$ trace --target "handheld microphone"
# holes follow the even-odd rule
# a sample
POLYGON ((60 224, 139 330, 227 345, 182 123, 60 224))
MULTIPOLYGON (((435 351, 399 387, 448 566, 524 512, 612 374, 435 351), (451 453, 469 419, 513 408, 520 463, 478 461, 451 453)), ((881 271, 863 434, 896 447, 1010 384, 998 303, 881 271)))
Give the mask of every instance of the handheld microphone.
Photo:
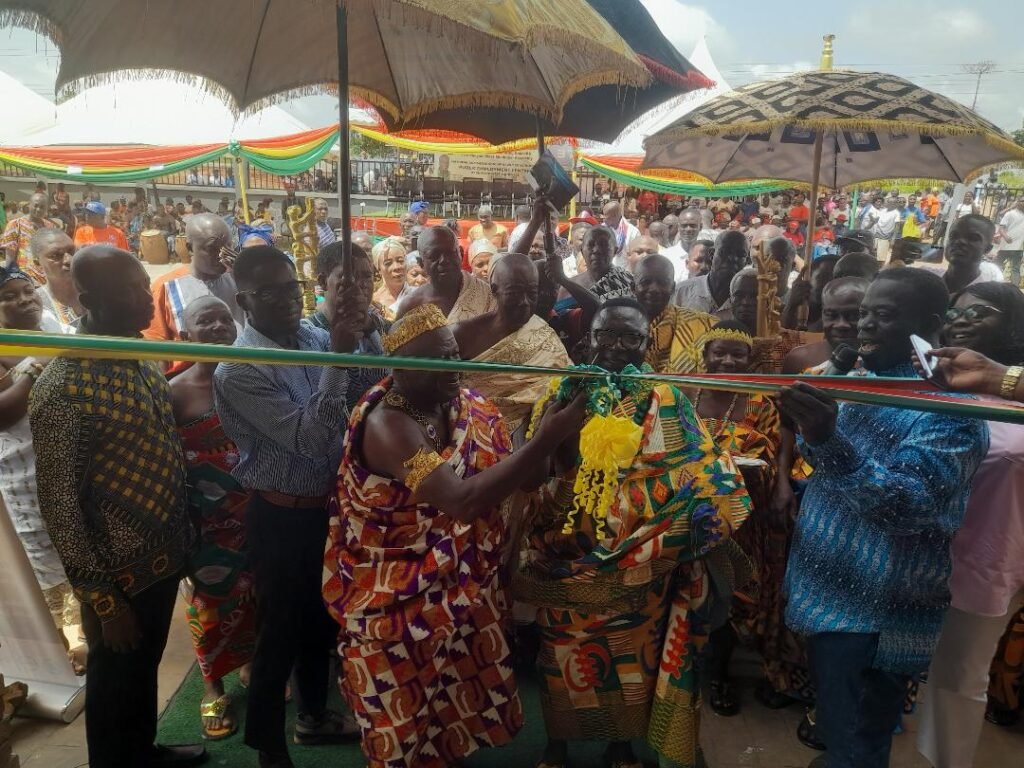
POLYGON ((828 362, 829 363, 824 372, 825 375, 846 375, 856 364, 858 358, 858 354, 857 350, 847 344, 841 343, 833 351, 828 362))

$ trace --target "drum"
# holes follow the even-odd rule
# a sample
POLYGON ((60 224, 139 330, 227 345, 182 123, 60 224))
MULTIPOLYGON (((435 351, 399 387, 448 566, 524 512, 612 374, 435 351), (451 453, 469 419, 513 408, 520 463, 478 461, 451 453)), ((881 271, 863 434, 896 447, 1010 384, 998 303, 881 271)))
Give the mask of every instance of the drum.
POLYGON ((183 234, 178 234, 175 239, 175 251, 178 261, 183 264, 189 264, 191 261, 191 254, 187 246, 187 237, 183 234))
POLYGON ((150 264, 165 264, 169 263, 169 253, 166 235, 162 230, 156 229, 143 230, 140 234, 140 252, 143 260, 150 264))

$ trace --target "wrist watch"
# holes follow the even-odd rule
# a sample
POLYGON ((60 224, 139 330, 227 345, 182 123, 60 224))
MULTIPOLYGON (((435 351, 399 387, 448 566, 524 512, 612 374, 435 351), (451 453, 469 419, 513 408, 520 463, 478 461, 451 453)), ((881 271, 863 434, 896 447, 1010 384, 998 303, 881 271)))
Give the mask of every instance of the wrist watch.
POLYGON ((1014 399, 1014 395, 1019 381, 1024 371, 1024 367, 1020 366, 1011 366, 1006 371, 1002 379, 1000 390, 1000 396, 1008 400, 1014 399))

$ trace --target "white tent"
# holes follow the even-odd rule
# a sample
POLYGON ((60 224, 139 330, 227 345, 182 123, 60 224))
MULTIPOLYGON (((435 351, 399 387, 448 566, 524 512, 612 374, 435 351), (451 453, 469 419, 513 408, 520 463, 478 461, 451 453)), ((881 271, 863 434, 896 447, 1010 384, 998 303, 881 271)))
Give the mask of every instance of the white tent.
POLYGON ((25 138, 54 124, 57 108, 50 101, 36 93, 5 72, 0 71, 0 98, 5 106, 3 117, 0 121, 0 144, 15 145, 25 143, 25 138))
POLYGON ((713 88, 682 94, 649 111, 625 129, 621 135, 611 144, 586 152, 595 156, 603 154, 615 155, 643 153, 643 142, 645 138, 677 120, 692 110, 731 88, 715 64, 707 47, 706 40, 702 37, 688 59, 698 70, 716 83, 713 88))
MULTIPOLYGON (((308 126, 279 107, 270 107, 252 116, 236 120, 220 100, 171 79, 157 79, 123 82, 95 87, 56 107, 50 105, 51 117, 48 124, 5 141, 11 144, 51 145, 58 144, 132 144, 181 145, 225 142, 231 139, 259 139, 291 134, 309 130, 308 126)), ((17 114, 21 109, 16 105, 9 113, 17 114)))

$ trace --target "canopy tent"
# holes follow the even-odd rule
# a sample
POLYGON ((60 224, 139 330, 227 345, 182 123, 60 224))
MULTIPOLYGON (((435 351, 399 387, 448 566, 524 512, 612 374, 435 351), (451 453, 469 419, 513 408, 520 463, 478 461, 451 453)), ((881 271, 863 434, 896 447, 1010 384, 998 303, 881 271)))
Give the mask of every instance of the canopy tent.
POLYGON ((580 164, 602 175, 627 185, 664 194, 707 197, 757 195, 802 185, 795 185, 791 182, 767 179, 730 182, 711 186, 701 176, 681 171, 672 171, 656 174, 639 170, 644 155, 611 155, 595 156, 579 153, 577 157, 580 164))
POLYGON ((338 125, 270 138, 188 145, 154 146, 133 145, 105 146, 89 145, 0 147, 0 161, 50 178, 86 182, 133 182, 167 175, 229 154, 246 159, 251 165, 273 174, 293 174, 308 169, 328 153, 338 139, 338 125))
POLYGON ((0 89, 5 107, 3 118, 0 122, 0 145, 7 143, 25 143, 27 136, 43 130, 54 123, 57 108, 49 101, 24 85, 10 75, 0 71, 0 89))
POLYGON ((637 153, 642 155, 644 139, 676 121, 689 112, 720 94, 728 92, 731 88, 713 61, 705 39, 702 36, 688 60, 713 83, 712 87, 680 94, 661 105, 650 110, 629 126, 607 148, 595 149, 594 154, 612 154, 619 155, 637 153))
POLYGON ((754 180, 723 185, 710 185, 698 175, 686 173, 664 173, 654 174, 639 170, 643 157, 643 143, 645 139, 716 96, 729 91, 730 87, 712 59, 706 40, 702 37, 687 60, 715 84, 711 88, 682 94, 647 112, 631 125, 610 145, 580 151, 576 157, 582 166, 622 183, 662 194, 675 194, 691 196, 708 196, 757 194, 781 189, 791 185, 771 180, 754 180))

